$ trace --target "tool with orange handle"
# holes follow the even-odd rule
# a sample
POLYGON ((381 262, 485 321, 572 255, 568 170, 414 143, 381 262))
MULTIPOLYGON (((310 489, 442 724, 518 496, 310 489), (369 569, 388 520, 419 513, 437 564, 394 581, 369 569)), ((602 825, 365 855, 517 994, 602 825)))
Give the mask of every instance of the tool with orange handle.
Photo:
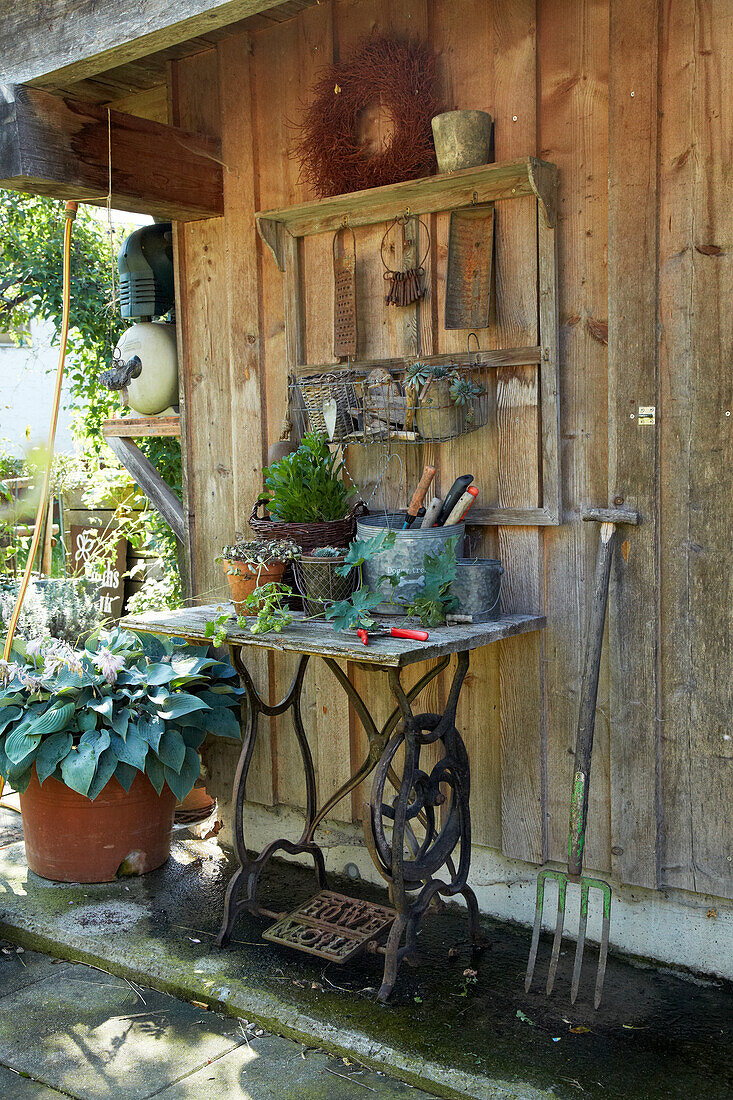
POLYGON ((451 526, 459 523, 463 520, 475 501, 479 491, 478 487, 471 485, 466 490, 464 494, 458 500, 445 522, 445 526, 451 526))
POLYGON ((420 481, 413 495, 407 510, 407 514, 402 529, 405 530, 409 528, 416 518, 421 507, 426 494, 436 474, 436 467, 425 465, 420 481))

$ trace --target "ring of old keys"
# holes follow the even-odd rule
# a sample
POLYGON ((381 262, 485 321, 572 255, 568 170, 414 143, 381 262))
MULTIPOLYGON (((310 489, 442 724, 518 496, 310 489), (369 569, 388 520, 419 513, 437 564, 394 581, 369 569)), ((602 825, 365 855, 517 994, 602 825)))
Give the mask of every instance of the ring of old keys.
POLYGON ((382 239, 380 250, 380 254, 384 268, 384 278, 388 285, 388 292, 385 298, 386 303, 398 306, 407 306, 422 298, 426 292, 423 277, 425 273, 424 265, 430 252, 430 236, 428 228, 420 218, 415 219, 418 227, 422 226, 427 236, 427 246, 423 257, 418 266, 401 271, 392 270, 384 259, 384 247, 389 235, 398 224, 403 226, 409 221, 410 215, 401 215, 394 218, 388 227, 382 239))

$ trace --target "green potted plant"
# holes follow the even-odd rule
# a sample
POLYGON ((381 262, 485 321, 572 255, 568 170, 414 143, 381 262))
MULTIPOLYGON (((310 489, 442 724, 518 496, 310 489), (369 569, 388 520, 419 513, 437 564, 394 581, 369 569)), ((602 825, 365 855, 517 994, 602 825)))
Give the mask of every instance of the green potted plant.
POLYGON ((408 367, 405 378, 405 387, 408 398, 408 419, 411 410, 417 430, 422 439, 434 440, 454 438, 472 426, 475 415, 475 401, 486 393, 484 386, 472 378, 470 374, 457 368, 435 363, 425 363, 417 361, 408 367))
POLYGON ((280 582, 287 565, 297 559, 300 553, 299 547, 290 539, 270 539, 258 538, 250 540, 240 540, 231 546, 225 546, 216 560, 222 562, 230 589, 236 613, 242 615, 245 602, 255 589, 270 582, 280 582))
POLYGON ((250 518, 250 526, 257 537, 293 539, 305 552, 323 546, 345 547, 353 535, 355 510, 352 506, 357 490, 342 479, 344 468, 335 451, 331 452, 325 435, 307 432, 296 451, 283 457, 265 469, 265 489, 256 503, 250 518), (263 510, 267 515, 258 516, 258 509, 263 510))
POLYGON ((0 772, 19 792, 29 868, 52 880, 90 882, 113 880, 121 872, 140 873, 159 867, 168 858, 175 803, 190 792, 200 773, 199 747, 209 733, 238 740, 241 735, 239 716, 241 690, 231 665, 208 656, 204 647, 189 647, 183 642, 115 629, 91 637, 83 650, 51 638, 16 642, 11 661, 0 663, 0 772))

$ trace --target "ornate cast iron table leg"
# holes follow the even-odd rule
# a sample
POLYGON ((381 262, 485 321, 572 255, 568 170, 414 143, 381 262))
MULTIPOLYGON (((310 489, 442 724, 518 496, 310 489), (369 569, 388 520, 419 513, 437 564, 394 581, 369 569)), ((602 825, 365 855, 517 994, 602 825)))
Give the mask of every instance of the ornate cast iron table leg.
POLYGON ((217 941, 220 946, 227 945, 237 918, 242 911, 280 916, 260 906, 257 897, 260 876, 269 859, 280 849, 292 854, 306 853, 313 857, 319 890, 326 887, 325 863, 321 849, 312 842, 312 826, 316 812, 316 779, 312 756, 303 725, 300 705, 303 682, 309 656, 301 655, 293 680, 285 697, 275 705, 266 704, 257 690, 244 664, 238 647, 231 647, 232 662, 246 690, 248 705, 247 723, 233 788, 235 850, 240 866, 232 877, 226 892, 223 922, 217 941), (252 861, 247 854, 243 819, 247 777, 256 743, 259 715, 276 716, 284 713, 292 708, 294 726, 302 758, 306 784, 306 817, 302 835, 296 844, 284 838, 272 841, 252 861))
POLYGON ((469 806, 470 774, 468 755, 455 723, 457 704, 469 662, 468 651, 458 654, 458 660, 444 714, 413 714, 410 698, 401 685, 399 670, 389 670, 390 687, 402 717, 402 727, 393 734, 380 759, 374 777, 368 818, 364 822, 369 846, 381 875, 389 882, 392 899, 398 915, 392 927, 385 950, 384 977, 377 999, 383 1002, 390 996, 401 961, 417 962, 416 932, 419 921, 436 894, 447 897, 462 894, 467 904, 470 942, 479 947, 483 943, 476 896, 467 883, 470 861, 471 832, 469 806), (385 800, 385 790, 397 752, 404 746, 404 763, 397 796, 391 804, 385 800), (444 753, 428 774, 420 768, 421 747, 440 741, 444 753), (418 840, 413 827, 418 819, 423 824, 424 836, 418 840), (456 866, 450 857, 460 842, 460 854, 456 866), (385 829, 385 818, 392 823, 391 844, 385 829), (444 866, 448 872, 448 880, 434 877, 444 866), (442 821, 435 813, 442 806, 442 821), (440 787, 450 789, 447 796, 440 787))
MULTIPOLYGON (((332 795, 320 809, 316 810, 316 780, 312 757, 302 722, 300 700, 308 655, 301 656, 293 681, 285 697, 278 704, 269 705, 262 700, 244 664, 238 647, 231 647, 232 662, 246 690, 248 702, 248 715, 243 744, 235 777, 233 795, 235 849, 240 865, 230 881, 226 894, 224 916, 217 943, 226 946, 238 916, 245 910, 274 917, 283 916, 261 907, 257 899, 259 880, 266 863, 279 849, 292 854, 305 852, 313 857, 319 890, 327 886, 323 852, 313 839, 317 827, 334 806, 366 779, 376 767, 401 716, 399 703, 381 729, 376 726, 363 700, 338 663, 330 658, 322 658, 349 698, 367 734, 369 745, 368 757, 343 786, 332 795), (306 811, 304 829, 297 843, 282 839, 272 841, 252 861, 247 854, 244 832, 244 807, 246 799, 246 783, 256 741, 259 715, 278 716, 291 708, 306 779, 306 811)), ((408 706, 424 687, 448 665, 449 657, 443 657, 404 695, 408 706)), ((386 671, 378 666, 374 671, 386 671)), ((390 769, 393 783, 395 773, 390 769)))

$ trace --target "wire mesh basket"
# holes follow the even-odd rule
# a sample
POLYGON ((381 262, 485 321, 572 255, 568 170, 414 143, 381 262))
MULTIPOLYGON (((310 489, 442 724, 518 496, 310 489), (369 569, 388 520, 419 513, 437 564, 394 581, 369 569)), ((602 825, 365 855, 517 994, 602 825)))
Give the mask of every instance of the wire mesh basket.
POLYGON ((293 570, 296 587, 303 598, 304 613, 311 616, 322 615, 329 606, 338 601, 348 599, 355 589, 358 578, 358 571, 353 568, 346 577, 341 576, 336 570, 344 564, 344 556, 328 557, 304 554, 294 563, 293 570))
POLYGON ((490 417, 489 368, 482 364, 462 364, 418 362, 407 367, 378 366, 371 369, 338 370, 301 375, 292 383, 291 407, 302 431, 313 430, 327 434, 332 441, 342 443, 396 442, 407 443, 437 442, 450 440, 484 426, 490 417))

